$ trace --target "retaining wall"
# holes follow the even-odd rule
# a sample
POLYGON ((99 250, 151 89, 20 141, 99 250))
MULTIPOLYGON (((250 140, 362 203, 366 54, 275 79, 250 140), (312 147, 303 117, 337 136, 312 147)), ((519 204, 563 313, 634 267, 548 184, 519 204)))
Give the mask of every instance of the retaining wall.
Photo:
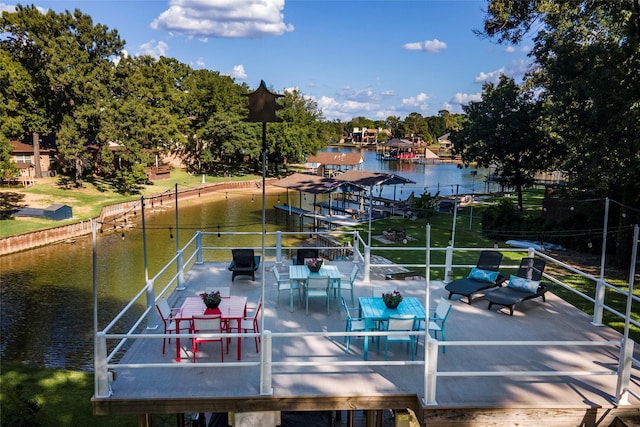
MULTIPOLYGON (((0 256, 31 249, 51 244, 68 241, 91 233, 91 220, 84 220, 79 222, 17 235, 0 238, 0 256)), ((262 179, 258 180, 221 183, 186 189, 178 191, 178 200, 199 197, 215 192, 240 189, 260 188, 262 179)), ((127 214, 140 205, 140 200, 135 200, 102 207, 100 215, 95 220, 102 222, 127 214)), ((146 206, 151 205, 168 203, 168 207, 175 202, 176 192, 166 192, 145 198, 146 206)))

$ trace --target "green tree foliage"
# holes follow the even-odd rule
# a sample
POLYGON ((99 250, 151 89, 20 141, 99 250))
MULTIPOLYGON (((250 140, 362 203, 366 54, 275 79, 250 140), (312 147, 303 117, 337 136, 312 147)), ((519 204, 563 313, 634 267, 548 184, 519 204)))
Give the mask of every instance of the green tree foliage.
POLYGON ((330 138, 327 128, 321 124, 323 120, 322 112, 315 101, 305 96, 298 90, 285 91, 285 95, 278 103, 283 108, 276 113, 284 121, 269 126, 272 131, 268 133, 267 142, 269 151, 277 163, 284 163, 304 161, 309 155, 313 155, 322 148, 330 138))
POLYGON ((431 135, 429 131, 429 127, 428 122, 421 114, 416 112, 412 112, 405 118, 404 123, 404 130, 405 136, 417 136, 421 137, 426 141, 431 140, 431 135))
POLYGON ((435 143, 438 137, 444 135, 447 129, 446 126, 446 121, 444 117, 440 116, 431 116, 425 118, 429 130, 430 138, 425 140, 430 143, 435 143))
POLYGON ((482 101, 472 103, 463 107, 468 120, 463 129, 453 134, 454 152, 461 155, 464 164, 468 166, 472 162, 476 162, 482 167, 496 166, 496 172, 505 183, 515 186, 518 197, 518 207, 522 211, 522 189, 531 183, 535 172, 546 170, 552 166, 560 145, 545 125, 543 105, 535 100, 532 92, 521 88, 511 78, 501 75, 499 84, 487 83, 483 85, 482 101))
POLYGON ((0 41, 15 62, 19 63, 30 77, 23 82, 30 83, 29 95, 35 100, 18 107, 24 118, 22 125, 24 131, 46 133, 53 131, 60 131, 57 142, 63 164, 75 172, 76 182, 79 186, 89 157, 85 155, 85 145, 88 138, 96 132, 98 123, 98 110, 96 106, 105 96, 111 66, 110 59, 119 54, 123 44, 116 31, 110 31, 103 25, 94 25, 90 16, 82 14, 79 10, 57 14, 52 11, 42 14, 33 6, 24 7, 19 5, 14 13, 3 12, 0 31, 7 36, 0 41))
POLYGON ((180 120, 175 111, 180 102, 180 93, 176 90, 172 69, 166 63, 147 56, 128 58, 122 58, 113 71, 110 88, 110 96, 102 99, 102 107, 99 114, 101 126, 96 138, 100 154, 97 163, 101 175, 114 179, 117 187, 126 194, 135 190, 137 185, 146 181, 146 166, 154 164, 156 156, 167 151, 180 144, 184 137, 187 119, 180 120))
MULTIPOLYGON (((640 72, 640 5, 638 0, 600 1, 547 1, 534 0, 522 1, 492 0, 489 4, 484 33, 502 43, 520 43, 526 35, 534 31, 534 48, 530 54, 537 64, 530 74, 528 84, 540 90, 540 95, 549 105, 548 113, 554 129, 562 138, 566 147, 563 167, 572 178, 569 190, 590 197, 609 197, 627 206, 640 207, 640 72)), ((621 226, 640 219, 627 214, 618 218, 621 226)), ((621 247, 632 247, 628 242, 621 247)))
POLYGON ((404 125, 402 121, 399 116, 388 116, 385 122, 386 128, 390 130, 393 138, 400 138, 398 139, 404 138, 404 125))

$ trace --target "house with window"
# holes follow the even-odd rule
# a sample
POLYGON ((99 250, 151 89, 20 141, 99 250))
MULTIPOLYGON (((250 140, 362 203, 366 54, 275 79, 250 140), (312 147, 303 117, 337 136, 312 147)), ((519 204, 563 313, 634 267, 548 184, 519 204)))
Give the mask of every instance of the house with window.
POLYGON ((33 143, 30 139, 24 141, 10 140, 9 142, 12 147, 12 160, 14 161, 19 172, 19 176, 28 177, 35 177, 36 162, 40 162, 39 163, 43 176, 50 175, 54 173, 51 166, 54 161, 57 151, 53 142, 46 137, 40 141, 39 157, 36 159, 33 143))

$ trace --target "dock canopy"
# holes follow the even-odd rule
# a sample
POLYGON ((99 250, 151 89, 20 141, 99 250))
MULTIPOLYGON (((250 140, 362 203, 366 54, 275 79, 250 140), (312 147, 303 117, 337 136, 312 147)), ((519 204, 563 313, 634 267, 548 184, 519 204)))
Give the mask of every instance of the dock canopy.
POLYGON ((344 174, 340 176, 340 180, 333 178, 328 178, 309 174, 295 173, 273 183, 274 186, 312 194, 319 194, 335 192, 344 192, 363 191, 365 190, 356 183, 346 182, 341 178, 344 174))
POLYGON ((338 180, 347 182, 362 187, 368 187, 380 185, 391 185, 415 183, 414 181, 397 175, 387 173, 375 172, 371 172, 359 170, 350 170, 340 175, 338 180))

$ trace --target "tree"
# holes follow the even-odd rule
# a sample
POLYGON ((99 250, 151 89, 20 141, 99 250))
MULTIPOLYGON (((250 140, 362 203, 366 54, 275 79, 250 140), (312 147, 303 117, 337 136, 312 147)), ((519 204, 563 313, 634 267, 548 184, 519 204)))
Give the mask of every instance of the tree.
POLYGON ((518 198, 518 208, 522 211, 522 189, 531 183, 533 174, 538 171, 542 171, 553 165, 553 161, 560 146, 545 126, 542 103, 535 101, 533 93, 519 87, 511 78, 501 75, 499 84, 487 83, 483 85, 482 101, 472 103, 463 107, 468 120, 462 130, 453 133, 454 153, 462 156, 463 163, 467 166, 472 162, 477 162, 479 166, 487 168, 495 164, 497 173, 504 181, 515 186, 518 198))
MULTIPOLYGON (((182 116, 188 118, 189 124, 187 133, 188 137, 184 145, 176 146, 175 151, 181 155, 189 170, 199 173, 210 172, 215 172, 215 163, 225 156, 225 160, 230 160, 236 153, 247 149, 246 143, 248 124, 243 121, 246 112, 244 106, 245 98, 241 95, 249 90, 246 86, 236 84, 231 78, 209 70, 194 70, 187 68, 181 69, 177 76, 178 88, 183 94, 183 105, 180 110, 182 116)), ((249 150, 254 155, 259 154, 259 150, 256 146, 249 150)), ((225 162, 227 170, 229 162, 225 162)), ((173 68, 178 69, 175 64, 173 68)))
POLYGON ((416 112, 412 112, 405 118, 404 123, 404 131, 406 136, 417 136, 421 137, 425 140, 429 140, 431 138, 427 121, 421 114, 416 112))
MULTIPOLYGON (((3 12, 0 24, 0 34, 7 34, 1 43, 15 61, 19 63, 28 74, 31 86, 30 95, 35 101, 19 107, 24 113, 23 128, 34 134, 34 155, 38 158, 38 133, 59 132, 57 142, 63 164, 75 172, 76 185, 81 185, 82 175, 90 157, 86 155, 86 143, 90 136, 96 133, 99 122, 99 106, 106 94, 106 84, 110 75, 111 59, 119 54, 123 45, 116 31, 110 31, 103 25, 94 25, 90 16, 82 14, 79 10, 57 14, 51 10, 42 15, 33 5, 25 7, 18 5, 14 13, 3 12)), ((39 164, 35 166, 37 177, 39 164)))
POLYGON ((282 108, 277 114, 284 122, 276 123, 269 127, 274 130, 267 135, 267 142, 269 151, 279 163, 295 162, 305 160, 307 156, 313 154, 322 149, 330 137, 326 127, 322 125, 323 117, 322 112, 314 100, 303 95, 298 89, 284 92, 285 97, 278 102, 282 108))
POLYGON ((180 118, 175 111, 180 102, 180 94, 176 91, 173 71, 166 63, 147 56, 132 58, 122 58, 116 67, 112 82, 112 96, 104 98, 106 106, 101 113, 102 128, 96 139, 100 147, 101 167, 108 176, 115 178, 117 187, 124 192, 135 190, 135 185, 146 182, 146 166, 152 163, 155 154, 166 152, 183 141, 187 122, 187 118, 180 118))
POLYGON ((393 138, 404 138, 404 124, 399 116, 388 116, 386 120, 385 119, 385 124, 386 128, 390 130, 393 138))
MULTIPOLYGON (((527 83, 538 90, 541 98, 548 103, 549 119, 566 146, 563 168, 573 177, 569 188, 588 197, 610 197, 627 206, 640 207, 640 73, 640 5, 638 0, 600 1, 524 1, 492 0, 489 5, 483 33, 501 43, 520 43, 532 29, 536 30, 534 47, 530 55, 536 61, 527 83)), ((640 218, 622 214, 618 219, 620 225, 627 225, 640 218)), ((623 260, 628 255, 618 251, 619 258, 623 260)), ((628 251, 631 245, 618 245, 628 251)))

